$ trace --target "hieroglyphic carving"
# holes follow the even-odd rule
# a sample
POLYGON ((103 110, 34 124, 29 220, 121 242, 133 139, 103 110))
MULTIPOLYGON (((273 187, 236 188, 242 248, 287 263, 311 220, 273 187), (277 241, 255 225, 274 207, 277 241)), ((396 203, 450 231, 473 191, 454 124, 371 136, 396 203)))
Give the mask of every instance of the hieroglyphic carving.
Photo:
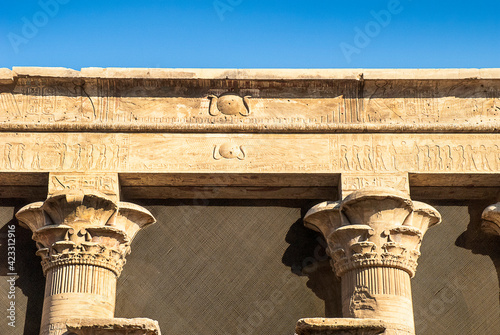
POLYGON ((433 136, 434 140, 430 140, 422 135, 402 137, 393 136, 381 137, 374 135, 373 139, 361 139, 354 137, 345 141, 339 140, 337 146, 340 170, 353 172, 372 171, 380 172, 395 171, 446 172, 491 172, 500 170, 500 145, 493 141, 470 140, 462 142, 453 140, 451 136, 433 136))
POLYGON ((474 122, 490 121, 500 116, 500 89, 497 82, 475 81, 462 80, 458 81, 429 81, 407 80, 402 81, 383 80, 366 83, 365 103, 368 122, 385 123, 407 123, 416 124, 474 122))
POLYGON ((343 197, 349 194, 350 192, 368 187, 388 187, 407 192, 409 189, 409 183, 408 176, 404 174, 397 174, 393 173, 389 174, 375 173, 377 174, 369 173, 352 174, 350 173, 343 173, 341 177, 342 183, 342 195, 343 197))
POLYGON ((88 190, 96 190, 111 197, 116 197, 119 193, 118 175, 111 173, 51 173, 49 180, 49 195, 55 193, 65 191, 88 190))
POLYGON ((72 80, 55 79, 35 77, 23 77, 18 79, 16 88, 0 88, 0 122, 56 123, 60 122, 69 123, 100 123, 95 126, 109 127, 111 123, 150 124, 169 126, 173 125, 214 124, 236 125, 242 127, 293 126, 335 123, 361 122, 361 113, 359 87, 357 81, 340 81, 330 82, 324 86, 308 90, 302 85, 290 86, 287 91, 295 98, 283 98, 279 96, 281 84, 276 82, 265 83, 261 85, 249 82, 234 91, 234 87, 222 88, 225 84, 208 87, 202 82, 193 84, 198 87, 185 87, 183 82, 172 80, 155 80, 149 79, 135 80, 123 78, 72 80), (253 118, 254 110, 259 112, 253 118), (249 96, 257 97, 250 101, 249 96))
POLYGON ((463 172, 478 173, 494 173, 500 170, 500 135, 492 134, 473 135, 463 134, 438 135, 414 134, 290 134, 209 134, 165 134, 35 133, 5 133, 0 133, 0 171, 37 171, 102 172, 145 171, 149 172, 216 171, 253 172, 257 173, 274 172, 337 173, 363 174, 370 177, 374 175, 384 176, 396 172, 428 172, 451 173, 463 172))
POLYGON ((194 124, 230 127, 255 130, 280 129, 327 129, 331 126, 364 124, 375 126, 380 124, 393 125, 423 125, 454 124, 465 125, 500 121, 500 83, 496 80, 375 80, 362 82, 357 80, 297 81, 290 82, 241 80, 227 81, 186 81, 170 79, 92 78, 81 79, 30 77, 19 77, 13 90, 11 86, 0 86, 0 121, 5 124, 25 122, 31 126, 56 123, 94 123, 96 127, 108 128, 121 124, 139 125, 148 124, 167 129, 185 129, 194 124), (252 96, 251 101, 244 97, 252 96))
POLYGON ((114 171, 125 169, 127 165, 128 149, 128 136, 86 136, 84 140, 63 134, 38 134, 17 134, 3 142, 3 154, 1 167, 7 171, 14 170, 22 171, 29 170, 38 171, 42 170, 103 171, 114 171), (98 140, 108 138, 109 140, 98 140))

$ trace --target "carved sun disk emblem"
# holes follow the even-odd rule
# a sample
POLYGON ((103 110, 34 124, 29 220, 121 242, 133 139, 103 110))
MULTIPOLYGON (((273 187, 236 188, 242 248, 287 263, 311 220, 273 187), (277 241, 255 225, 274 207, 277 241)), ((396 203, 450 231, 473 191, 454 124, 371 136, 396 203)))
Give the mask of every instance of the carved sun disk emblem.
POLYGON ((243 147, 231 142, 227 142, 217 146, 214 146, 213 157, 215 160, 219 160, 222 158, 228 159, 232 159, 236 158, 240 160, 244 160, 246 156, 246 155, 245 151, 243 147))
POLYGON ((230 93, 232 94, 225 94, 219 97, 213 95, 209 95, 208 98, 210 99, 209 114, 215 116, 220 114, 229 115, 239 115, 246 116, 250 115, 250 109, 249 100, 250 96, 241 97, 238 95, 230 93))

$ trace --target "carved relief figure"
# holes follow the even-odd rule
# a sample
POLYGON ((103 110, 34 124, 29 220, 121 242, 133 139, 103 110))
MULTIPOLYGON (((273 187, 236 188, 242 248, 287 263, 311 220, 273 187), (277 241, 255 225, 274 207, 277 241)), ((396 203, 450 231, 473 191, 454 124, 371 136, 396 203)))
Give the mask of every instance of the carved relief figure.
POLYGON ((458 170, 463 171, 465 168, 465 161, 466 163, 465 155, 465 151, 463 146, 461 145, 458 146, 453 149, 458 152, 458 157, 456 167, 458 170))
POLYGON ((31 168, 35 170, 37 170, 41 169, 40 160, 40 145, 38 141, 34 144, 32 151, 33 149, 33 159, 31 164, 31 168))
POLYGON ((4 166, 7 170, 18 169, 25 169, 24 158, 24 153, 27 146, 23 143, 6 143, 4 149, 4 166))
POLYGON ((351 170, 349 163, 348 151, 348 147, 345 145, 341 145, 340 156, 340 168, 343 170, 351 170))
POLYGON ((96 146, 99 155, 97 159, 96 165, 95 167, 99 169, 104 169, 106 165, 106 146, 105 144, 101 144, 96 146))
POLYGON ((451 151, 451 147, 448 145, 446 145, 441 148, 441 157, 444 170, 448 171, 452 169, 453 165, 453 159, 451 151))
POLYGON ((487 149, 486 149, 485 145, 480 145, 479 149, 479 153, 481 160, 481 167, 482 169, 487 171, 491 171, 491 166, 489 162, 488 153, 487 149))
POLYGON ((211 100, 209 107, 209 114, 213 116, 217 116, 221 113, 225 115, 237 115, 248 116, 251 112, 249 99, 252 97, 248 96, 244 96, 243 98, 235 94, 225 94, 219 97, 214 95, 210 95, 207 97, 211 100))
POLYGON ((388 170, 384 160, 384 156, 385 146, 377 145, 375 149, 375 168, 378 170, 383 170, 387 171, 388 170))
POLYGON ((352 168, 357 171, 359 171, 361 168, 362 170, 362 165, 360 155, 360 147, 356 145, 353 145, 352 149, 353 151, 353 157, 352 168))
POLYGON ((498 145, 494 145, 492 150, 495 163, 496 170, 500 170, 500 149, 498 145))
POLYGON ((231 142, 227 142, 219 146, 214 146, 213 155, 214 160, 219 160, 223 158, 228 159, 232 159, 236 158, 239 160, 244 160, 246 156, 243 146, 239 146, 236 144, 231 142))
POLYGON ((12 144, 8 143, 6 143, 4 149, 4 166, 7 170, 11 170, 13 169, 12 164, 12 148, 13 148, 12 144))
POLYGON ((471 169, 472 171, 472 166, 474 166, 474 168, 477 172, 478 168, 474 157, 474 150, 470 144, 468 144, 465 148, 465 157, 466 169, 470 171, 471 169))
POLYGON ((363 150, 363 160, 362 162, 363 170, 373 170, 373 166, 371 154, 371 147, 368 145, 364 145, 363 150))
POLYGON ((360 318, 366 318, 370 316, 376 310, 377 306, 377 302, 375 297, 369 292, 369 288, 365 286, 357 286, 355 291, 351 298, 350 305, 350 309, 351 317, 360 318))
POLYGON ((92 168, 94 160, 93 158, 94 154, 94 147, 92 144, 88 143, 87 144, 86 148, 87 152, 87 166, 90 168, 92 168))
POLYGON ((119 163, 120 157, 119 158, 120 147, 119 145, 114 142, 116 141, 112 141, 112 144, 110 145, 111 157, 109 164, 109 168, 112 169, 116 169, 119 167, 119 163))
POLYGON ((71 147, 71 148, 74 154, 74 158, 71 167, 73 169, 79 169, 81 164, 81 160, 82 148, 80 144, 78 143, 72 146, 71 147))

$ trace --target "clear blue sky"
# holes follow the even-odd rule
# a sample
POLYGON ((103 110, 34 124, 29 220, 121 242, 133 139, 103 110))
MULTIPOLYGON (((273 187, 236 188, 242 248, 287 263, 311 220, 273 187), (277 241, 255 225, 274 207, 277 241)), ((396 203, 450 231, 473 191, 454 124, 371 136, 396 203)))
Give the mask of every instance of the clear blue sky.
POLYGON ((500 1, 396 0, 339 1, 205 0, 185 1, 71 0, 11 1, 3 0, 0 5, 0 67, 25 66, 58 66, 74 68, 91 67, 246 68, 440 68, 500 67, 500 1))

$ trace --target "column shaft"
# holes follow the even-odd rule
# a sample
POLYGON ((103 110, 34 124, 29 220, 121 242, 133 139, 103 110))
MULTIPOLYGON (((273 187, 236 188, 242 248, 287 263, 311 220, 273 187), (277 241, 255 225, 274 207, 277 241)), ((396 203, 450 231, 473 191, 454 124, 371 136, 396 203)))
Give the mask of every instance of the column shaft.
POLYGON ((109 270, 101 267, 83 264, 57 266, 49 270, 46 275, 45 295, 44 302, 41 329, 52 329, 44 334, 63 334, 66 330, 66 321, 77 316, 83 318, 114 318, 116 287, 117 278, 116 274, 109 270))

